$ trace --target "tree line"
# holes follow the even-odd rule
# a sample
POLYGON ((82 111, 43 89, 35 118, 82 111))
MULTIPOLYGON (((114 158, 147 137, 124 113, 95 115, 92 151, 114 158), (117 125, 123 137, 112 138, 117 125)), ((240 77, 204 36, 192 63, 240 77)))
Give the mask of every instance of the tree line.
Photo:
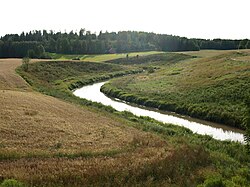
POLYGON ((44 58, 49 58, 48 54, 44 52, 67 54, 94 54, 117 53, 121 53, 156 50, 161 51, 192 51, 204 49, 220 49, 224 50, 233 49, 241 49, 250 48, 250 41, 246 39, 244 40, 228 40, 216 39, 212 40, 198 39, 189 39, 185 37, 176 36, 164 34, 158 34, 152 33, 131 31, 111 32, 104 32, 100 31, 99 34, 93 33, 82 28, 79 32, 72 31, 68 33, 58 32, 43 30, 44 31, 37 30, 26 33, 22 32, 20 35, 16 34, 8 34, 0 38, 0 57, 19 57, 44 58))

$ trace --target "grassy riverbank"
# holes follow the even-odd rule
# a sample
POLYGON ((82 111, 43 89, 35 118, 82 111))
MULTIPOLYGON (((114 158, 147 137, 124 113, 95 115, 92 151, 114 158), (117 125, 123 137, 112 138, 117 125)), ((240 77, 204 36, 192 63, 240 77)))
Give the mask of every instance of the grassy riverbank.
MULTIPOLYGON (((244 102, 249 96, 250 90, 250 51, 244 51, 240 52, 234 51, 227 51, 221 52, 213 51, 206 55, 206 53, 190 52, 191 56, 197 56, 197 58, 186 60, 178 56, 174 58, 173 54, 168 54, 173 56, 172 61, 165 58, 154 60, 149 62, 145 61, 140 66, 144 65, 154 67, 153 71, 147 71, 143 74, 116 79, 107 84, 102 87, 102 91, 111 96, 139 104, 164 110, 172 111, 211 121, 217 122, 244 129, 243 120, 246 110, 244 102), (182 61, 178 62, 180 58, 182 61), (176 62, 173 60, 176 58, 176 62)), ((131 60, 126 64, 136 64, 136 60, 131 60)), ((187 51, 185 54, 188 55, 187 51)))

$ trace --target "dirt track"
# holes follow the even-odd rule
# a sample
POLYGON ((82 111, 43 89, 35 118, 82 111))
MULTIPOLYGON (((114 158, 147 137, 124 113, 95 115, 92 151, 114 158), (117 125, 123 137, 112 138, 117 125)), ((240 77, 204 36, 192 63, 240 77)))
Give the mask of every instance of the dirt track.
POLYGON ((21 90, 19 91, 31 90, 28 85, 21 77, 16 74, 15 70, 17 66, 21 65, 22 62, 21 59, 0 59, 0 90, 21 90))

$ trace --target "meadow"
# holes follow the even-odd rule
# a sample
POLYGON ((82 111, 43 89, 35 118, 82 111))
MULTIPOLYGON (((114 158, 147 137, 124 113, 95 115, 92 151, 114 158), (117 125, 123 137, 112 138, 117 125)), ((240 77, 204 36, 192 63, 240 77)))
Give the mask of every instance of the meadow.
MULTIPOLYGON (((7 75, 0 72, 0 77, 6 78, 0 80, 9 80, 13 73, 16 77, 3 85, 10 85, 8 89, 1 89, 0 99, 4 107, 0 109, 1 114, 0 137, 0 186, 9 186, 13 184, 17 186, 83 186, 143 186, 249 186, 250 177, 249 166, 250 161, 244 145, 236 142, 221 141, 215 140, 210 137, 193 134, 190 130, 169 124, 164 124, 146 117, 137 117, 128 112, 118 112, 111 108, 100 104, 91 102, 74 96, 71 90, 91 83, 112 78, 116 81, 135 79, 142 76, 156 76, 156 72, 160 72, 184 62, 195 62, 197 59, 196 55, 192 55, 173 53, 168 53, 160 57, 155 54, 145 57, 146 64, 127 63, 108 62, 58 61, 37 62, 29 64, 28 70, 23 66, 17 68, 17 72, 23 79, 12 71, 22 62, 15 63, 7 75), (160 58, 170 62, 154 61, 160 58), (22 87, 17 88, 20 80, 22 87)), ((135 56, 133 60, 139 59, 135 56)))
POLYGON ((136 52, 124 53, 110 54, 86 55, 74 55, 64 54, 50 53, 46 53, 46 57, 47 56, 55 60, 76 60, 87 61, 96 62, 100 62, 117 59, 126 58, 127 54, 130 57, 134 57, 138 55, 141 56, 146 56, 156 54, 160 54, 165 52, 157 51, 149 51, 147 52, 136 52))

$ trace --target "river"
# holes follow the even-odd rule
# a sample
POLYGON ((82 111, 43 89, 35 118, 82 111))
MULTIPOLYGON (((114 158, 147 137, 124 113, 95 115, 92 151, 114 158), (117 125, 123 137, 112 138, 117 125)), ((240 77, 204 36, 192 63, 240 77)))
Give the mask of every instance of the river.
POLYGON ((107 82, 102 82, 100 83, 96 83, 92 85, 85 86, 81 88, 74 91, 73 94, 76 96, 95 102, 99 102, 105 105, 110 106, 119 111, 128 111, 138 116, 147 116, 157 120, 165 123, 169 123, 185 127, 189 129, 195 133, 203 135, 210 135, 215 139, 222 140, 226 140, 242 142, 243 144, 244 140, 243 131, 223 125, 213 123, 201 120, 198 120, 190 117, 177 115, 177 114, 161 112, 144 107, 140 107, 135 105, 130 105, 129 103, 123 102, 117 99, 111 99, 104 94, 100 90, 101 86, 107 82))

